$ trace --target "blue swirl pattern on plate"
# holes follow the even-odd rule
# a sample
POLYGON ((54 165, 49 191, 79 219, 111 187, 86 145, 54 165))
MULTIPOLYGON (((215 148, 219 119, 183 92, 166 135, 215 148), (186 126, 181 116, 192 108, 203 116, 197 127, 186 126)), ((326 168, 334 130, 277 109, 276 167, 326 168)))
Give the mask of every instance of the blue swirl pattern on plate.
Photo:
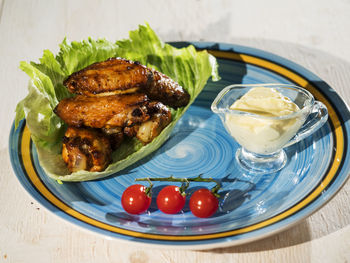
MULTIPOLYGON (((206 87, 176 126, 170 138, 159 150, 132 166, 106 179, 88 182, 59 184, 45 175, 39 164, 35 147, 31 144, 31 160, 35 170, 34 181, 23 164, 26 157, 21 150, 24 121, 16 132, 13 128, 10 137, 10 153, 13 167, 18 178, 26 190, 44 206, 57 215, 77 225, 104 235, 127 241, 141 242, 145 244, 177 246, 187 248, 208 248, 238 244, 261 238, 281 230, 309 215, 327 202, 340 188, 347 178, 349 170, 349 156, 346 148, 349 129, 349 113, 345 104, 337 94, 325 83, 309 71, 291 62, 264 51, 234 45, 207 43, 194 43, 197 48, 208 48, 218 58, 221 81, 215 83, 209 81, 206 87), (211 103, 219 91, 227 85, 234 83, 250 84, 255 83, 275 83, 296 84, 290 77, 277 72, 273 69, 240 60, 244 55, 273 63, 300 75, 320 91, 331 105, 337 105, 336 113, 340 121, 344 151, 340 161, 334 160, 340 135, 335 132, 337 128, 331 120, 312 136, 286 149, 288 160, 286 167, 278 173, 260 176, 254 176, 239 169, 234 158, 238 145, 227 133, 218 117, 210 111, 211 103), (201 187, 212 187, 216 184, 191 183, 185 207, 181 213, 174 215, 163 214, 156 207, 155 196, 166 183, 156 183, 151 207, 147 213, 137 216, 128 215, 122 209, 120 199, 123 192, 137 178, 150 176, 155 177, 167 177, 171 175, 178 177, 193 177, 199 174, 220 180, 222 185, 219 211, 212 218, 202 219, 194 217, 189 210, 188 201, 192 192, 201 187), (338 169, 322 192, 309 201, 310 196, 316 192, 322 180, 326 181, 334 166, 338 169), (71 209, 63 208, 38 186, 40 183, 60 202, 71 209)), ((182 46, 184 42, 173 45, 182 46)))

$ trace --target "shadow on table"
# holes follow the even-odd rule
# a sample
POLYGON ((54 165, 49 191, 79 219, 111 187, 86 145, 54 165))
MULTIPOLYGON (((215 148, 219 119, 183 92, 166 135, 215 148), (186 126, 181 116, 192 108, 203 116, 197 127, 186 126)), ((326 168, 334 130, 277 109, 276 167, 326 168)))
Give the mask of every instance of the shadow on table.
POLYGON ((225 253, 237 253, 258 252, 262 251, 279 249, 293 246, 311 241, 312 239, 309 226, 307 221, 303 220, 301 223, 287 230, 273 236, 256 241, 246 244, 230 247, 205 250, 201 252, 218 253, 218 254, 225 253))

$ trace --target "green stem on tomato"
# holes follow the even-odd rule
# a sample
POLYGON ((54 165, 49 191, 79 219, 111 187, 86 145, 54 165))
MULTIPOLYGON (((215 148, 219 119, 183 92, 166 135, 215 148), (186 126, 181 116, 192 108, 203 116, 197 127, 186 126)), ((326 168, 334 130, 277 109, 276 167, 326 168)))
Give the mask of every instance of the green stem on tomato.
POLYGON ((180 192, 182 193, 188 188, 189 184, 189 182, 214 182, 217 184, 211 190, 212 194, 217 197, 220 197, 218 193, 216 193, 220 190, 221 186, 220 182, 210 177, 211 178, 203 178, 201 174, 196 177, 192 178, 177 178, 173 176, 168 177, 156 178, 147 177, 145 178, 138 178, 134 180, 137 181, 147 181, 153 186, 151 182, 152 181, 162 181, 175 182, 179 182, 183 183, 181 187, 180 188, 180 192))
POLYGON ((150 185, 145 190, 145 194, 150 197, 151 197, 152 193, 152 191, 151 193, 153 186, 153 182, 152 184, 151 180, 148 179, 147 181, 148 181, 150 185))
POLYGON ((179 190, 181 191, 179 192, 183 195, 185 195, 185 192, 187 188, 188 188, 190 183, 189 182, 187 179, 188 178, 184 178, 185 180, 182 184, 179 190))

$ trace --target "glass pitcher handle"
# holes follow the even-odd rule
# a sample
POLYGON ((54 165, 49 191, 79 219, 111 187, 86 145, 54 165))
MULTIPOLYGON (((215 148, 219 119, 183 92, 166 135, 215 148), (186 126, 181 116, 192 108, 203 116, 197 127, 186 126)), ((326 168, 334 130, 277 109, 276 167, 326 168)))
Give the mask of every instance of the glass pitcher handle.
POLYGON ((326 107, 322 102, 316 101, 315 101, 314 105, 309 115, 307 120, 298 132, 284 147, 286 147, 298 142, 302 140, 316 131, 327 121, 328 117, 328 112, 326 107))

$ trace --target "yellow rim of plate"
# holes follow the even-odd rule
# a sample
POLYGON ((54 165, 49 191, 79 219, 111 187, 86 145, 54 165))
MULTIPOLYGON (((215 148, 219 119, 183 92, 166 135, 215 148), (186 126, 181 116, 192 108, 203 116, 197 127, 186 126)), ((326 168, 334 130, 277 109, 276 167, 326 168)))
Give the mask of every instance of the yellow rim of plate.
POLYGON ((318 196, 322 193, 335 176, 341 163, 344 151, 344 136, 340 121, 333 107, 321 92, 320 92, 304 78, 290 70, 282 66, 267 60, 249 55, 230 52, 228 51, 218 51, 210 50, 209 52, 218 58, 228 59, 243 62, 264 68, 286 77, 300 86, 310 91, 316 99, 324 103, 327 107, 329 114, 329 118, 334 128, 336 148, 333 161, 329 169, 327 174, 317 188, 301 201, 287 210, 279 214, 264 221, 242 228, 218 233, 198 235, 179 236, 173 235, 164 235, 144 233, 124 229, 101 222, 85 215, 73 209, 57 198, 43 183, 36 173, 31 157, 30 142, 31 144, 30 132, 26 125, 24 128, 21 141, 21 147, 22 159, 25 170, 30 180, 37 190, 52 204, 67 214, 81 221, 101 229, 124 235, 138 238, 173 241, 189 241, 213 239, 233 236, 246 233, 263 228, 282 220, 292 215, 302 209, 313 201, 318 196))

